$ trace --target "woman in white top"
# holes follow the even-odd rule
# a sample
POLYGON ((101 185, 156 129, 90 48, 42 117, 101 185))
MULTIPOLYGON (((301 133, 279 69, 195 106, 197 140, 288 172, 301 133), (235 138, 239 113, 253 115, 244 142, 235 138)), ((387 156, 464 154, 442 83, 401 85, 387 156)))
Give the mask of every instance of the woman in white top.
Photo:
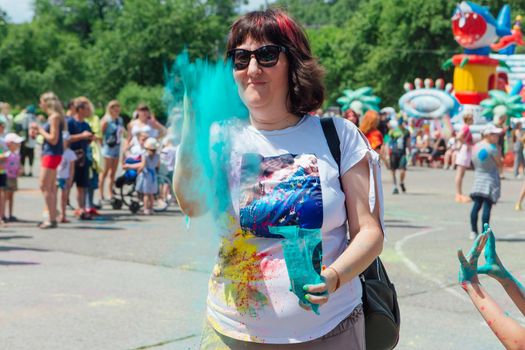
POLYGON ((149 137, 152 137, 158 139, 162 138, 166 132, 166 128, 155 119, 151 113, 149 107, 142 103, 137 106, 136 113, 136 118, 128 124, 128 136, 126 146, 125 148, 127 149, 133 145, 138 143, 138 135, 141 133, 147 133, 149 137))
MULTIPOLYGON (((352 123, 340 118, 333 120, 341 143, 341 168, 337 166, 325 140, 319 118, 306 114, 321 107, 324 97, 321 68, 313 57, 304 30, 284 12, 276 9, 247 13, 233 24, 228 41, 228 58, 233 61, 233 73, 240 96, 250 113, 249 122, 234 127, 228 139, 232 145, 230 184, 231 205, 217 220, 225 218, 224 225, 218 224, 223 238, 214 270, 210 279, 208 295, 207 322, 202 336, 201 349, 365 349, 361 286, 358 275, 370 265, 382 250, 383 238, 380 209, 380 178, 374 169, 378 169, 378 156, 368 145, 365 138, 352 123), (283 238, 276 229, 310 229, 322 235, 322 262, 327 268, 318 272, 325 283, 297 286, 307 293, 304 302, 291 292, 286 260, 283 253, 283 238), (320 306, 318 316, 311 309, 311 305, 320 306), (347 245, 347 227, 352 240, 347 245)), ((174 178, 174 186, 181 209, 189 216, 200 216, 209 210, 204 202, 195 196, 196 188, 209 188, 198 175, 201 168, 192 153, 196 137, 194 125, 186 115, 174 178)), ((315 266, 320 270, 321 260, 313 258, 315 266)))
POLYGON ((104 158, 104 170, 100 173, 99 182, 99 190, 102 201, 106 199, 104 192, 105 179, 109 177, 108 189, 110 198, 112 197, 112 190, 114 185, 116 173, 120 156, 121 148, 121 142, 125 128, 123 120, 120 116, 121 108, 119 102, 116 100, 111 100, 106 107, 106 112, 101 123, 101 129, 103 137, 102 141, 103 145, 102 150, 102 155, 104 158))

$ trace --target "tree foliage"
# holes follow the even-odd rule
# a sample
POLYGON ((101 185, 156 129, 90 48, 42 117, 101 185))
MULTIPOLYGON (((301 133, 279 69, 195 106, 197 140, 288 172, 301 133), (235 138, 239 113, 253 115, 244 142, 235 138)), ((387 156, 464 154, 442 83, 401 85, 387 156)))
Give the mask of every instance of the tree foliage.
MULTIPOLYGON (((22 105, 34 102, 44 90, 54 90, 64 100, 80 95, 87 95, 100 107, 117 96, 124 99, 125 108, 133 108, 136 101, 141 100, 160 106, 159 97, 164 81, 164 67, 169 66, 177 54, 187 47, 192 58, 201 57, 216 58, 222 56, 229 26, 244 0, 34 0, 35 15, 32 23, 12 24, 0 8, 0 99, 22 105)), ((385 105, 395 105, 402 91, 402 84, 417 77, 444 78, 450 82, 452 73, 441 71, 441 63, 454 54, 463 51, 452 38, 450 18, 457 1, 399 0, 278 0, 277 5, 285 8, 307 28, 314 53, 326 70, 327 104, 333 104, 345 88, 355 90, 364 86, 372 86, 385 105)), ((495 18, 503 3, 510 3, 514 16, 525 13, 524 0, 487 0, 479 2, 490 7, 495 18)))

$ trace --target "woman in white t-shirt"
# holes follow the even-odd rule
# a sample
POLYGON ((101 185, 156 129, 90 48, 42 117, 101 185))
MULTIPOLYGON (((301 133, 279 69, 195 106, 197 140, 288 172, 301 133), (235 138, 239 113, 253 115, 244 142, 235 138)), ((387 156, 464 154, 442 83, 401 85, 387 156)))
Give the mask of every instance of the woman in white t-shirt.
MULTIPOLYGON (((215 267, 210 278, 207 307, 207 322, 202 334, 201 349, 365 349, 364 318, 361 299, 362 293, 358 275, 369 266, 382 250, 383 236, 380 201, 381 189, 377 154, 371 150, 365 138, 353 124, 343 119, 334 119, 335 127, 341 142, 341 164, 340 169, 331 154, 323 133, 319 118, 307 115, 322 105, 324 97, 321 68, 313 57, 304 30, 282 10, 270 9, 245 14, 233 24, 228 40, 228 58, 233 61, 233 73, 241 99, 250 112, 249 123, 234 126, 225 133, 232 144, 230 184, 231 207, 224 214, 226 224, 220 227, 223 236, 215 267), (322 234, 322 254, 313 256, 311 261, 325 283, 297 287, 307 292, 305 304, 291 291, 286 260, 283 253, 281 228, 297 228, 322 234), (311 305, 320 306, 318 315, 311 311, 311 305), (347 229, 352 240, 347 245, 347 229)), ((186 118, 175 170, 174 187, 182 210, 189 216, 199 216, 208 210, 203 202, 193 196, 197 179, 191 141, 194 125, 186 118)))

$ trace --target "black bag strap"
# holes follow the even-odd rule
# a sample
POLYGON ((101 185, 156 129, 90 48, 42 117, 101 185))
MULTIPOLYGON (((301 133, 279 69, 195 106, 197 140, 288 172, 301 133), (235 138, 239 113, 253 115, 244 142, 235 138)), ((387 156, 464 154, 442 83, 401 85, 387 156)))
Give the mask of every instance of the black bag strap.
POLYGON ((340 172, 341 162, 340 140, 332 117, 322 117, 321 120, 321 124, 325 138, 328 144, 331 153, 337 164, 339 170, 340 172))
MULTIPOLYGON (((320 120, 324 135, 330 150, 332 156, 335 160, 337 164, 338 168, 339 175, 339 179, 341 190, 344 192, 340 173, 341 161, 340 140, 332 117, 322 117, 320 120)), ((364 271, 359 275, 363 281, 365 278, 365 274, 370 267, 372 267, 376 264, 378 259, 382 267, 382 264, 379 259, 378 256, 375 261, 364 271)), ((347 212, 346 199, 345 201, 345 214, 347 212)))

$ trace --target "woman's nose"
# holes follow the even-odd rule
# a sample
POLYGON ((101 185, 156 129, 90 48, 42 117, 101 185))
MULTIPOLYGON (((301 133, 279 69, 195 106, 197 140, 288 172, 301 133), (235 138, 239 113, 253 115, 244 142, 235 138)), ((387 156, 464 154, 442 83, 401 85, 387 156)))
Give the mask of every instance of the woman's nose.
POLYGON ((257 75, 260 74, 261 70, 257 61, 254 54, 253 56, 252 54, 248 67, 248 75, 251 76, 257 75))

